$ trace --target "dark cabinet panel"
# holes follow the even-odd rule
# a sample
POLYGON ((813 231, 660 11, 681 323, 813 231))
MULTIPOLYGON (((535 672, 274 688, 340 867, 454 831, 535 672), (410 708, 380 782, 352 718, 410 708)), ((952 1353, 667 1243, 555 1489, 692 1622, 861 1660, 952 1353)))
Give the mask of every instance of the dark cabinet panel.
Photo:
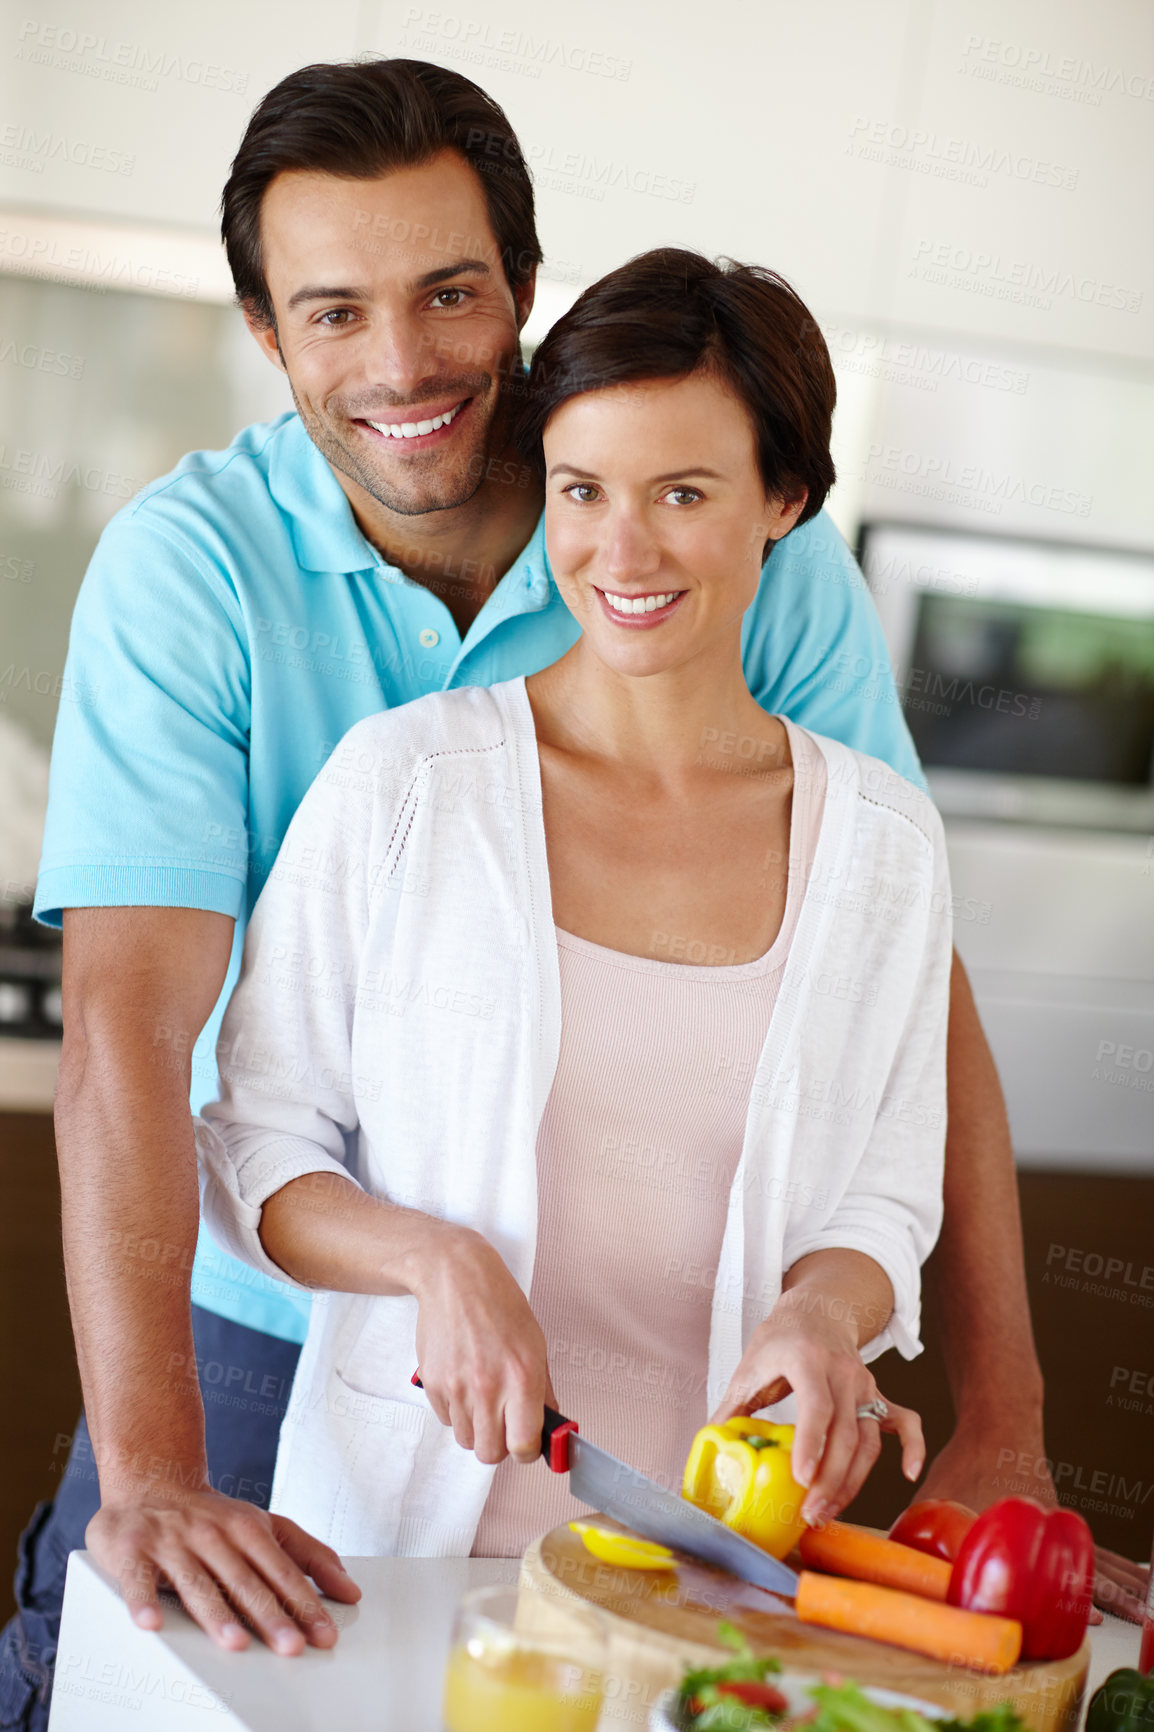
POLYGON ((6 1620, 13 1608, 11 1584, 17 1538, 37 1500, 50 1498, 66 1460, 81 1400, 66 1297, 61 1253, 59 1192, 52 1119, 48 1113, 1 1113, 0 1118, 0 1320, 0 1380, 5 1418, 0 1466, 0 1620, 6 1620))
MULTIPOLYGON (((1149 1558, 1154 1527, 1154 1178, 1033 1171, 1019 1173, 1028 1288, 1038 1350, 1046 1383, 1046 1451, 1062 1501, 1086 1516, 1100 1544, 1139 1560, 1149 1558)), ((876 1367, 883 1392, 921 1412, 931 1454, 946 1440, 952 1427, 952 1405, 931 1309, 924 1321, 925 1354, 907 1365, 892 1351, 876 1367)), ((854 1520, 887 1525, 909 1494, 898 1470, 896 1449, 890 1444, 851 1512, 854 1520)), ((1035 1495, 1039 1464, 1017 1457, 994 1429, 989 1440, 1002 1495, 1035 1495)))

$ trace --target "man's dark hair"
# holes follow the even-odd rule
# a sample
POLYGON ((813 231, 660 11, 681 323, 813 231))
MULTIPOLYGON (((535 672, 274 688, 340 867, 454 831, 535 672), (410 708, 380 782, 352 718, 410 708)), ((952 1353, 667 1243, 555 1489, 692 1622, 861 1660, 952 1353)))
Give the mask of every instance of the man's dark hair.
POLYGON ((506 277, 512 288, 526 281, 542 257, 536 231, 531 177, 513 130, 502 108, 478 86, 454 71, 418 60, 384 59, 310 65, 294 72, 269 91, 252 114, 222 194, 222 234, 239 302, 267 326, 275 321, 262 261, 260 218, 263 196, 273 178, 284 171, 306 170, 355 179, 373 178, 399 168, 421 165, 444 149, 456 150, 478 172, 506 277))
POLYGON ((789 501, 809 491, 799 524, 817 514, 836 476, 828 445, 837 389, 829 354, 819 327, 793 289, 773 271, 728 261, 716 264, 695 251, 661 247, 633 259, 584 291, 569 311, 550 329, 533 356, 516 438, 523 455, 544 476, 542 434, 549 419, 564 402, 578 394, 632 382, 683 378, 701 369, 713 372, 745 406, 753 423, 759 467, 767 497, 789 501))

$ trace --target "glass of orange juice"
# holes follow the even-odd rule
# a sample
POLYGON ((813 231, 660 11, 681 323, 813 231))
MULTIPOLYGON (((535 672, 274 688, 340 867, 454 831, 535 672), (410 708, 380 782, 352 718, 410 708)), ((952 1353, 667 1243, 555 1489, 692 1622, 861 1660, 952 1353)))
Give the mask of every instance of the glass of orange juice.
POLYGON ((594 1732, 601 1712, 605 1641, 603 1630, 593 1610, 574 1607, 566 1633, 554 1635, 547 1626, 535 1628, 515 1585, 473 1589, 463 1596, 456 1615, 445 1679, 442 1713, 444 1732, 594 1732))

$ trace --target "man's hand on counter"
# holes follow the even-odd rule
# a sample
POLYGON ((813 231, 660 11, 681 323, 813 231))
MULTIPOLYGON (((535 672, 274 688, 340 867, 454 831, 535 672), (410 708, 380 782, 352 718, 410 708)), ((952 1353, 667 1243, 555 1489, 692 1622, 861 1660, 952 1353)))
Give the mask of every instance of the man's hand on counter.
POLYGON ((1004 1421, 996 1428, 990 1425, 971 1428, 959 1423, 949 1440, 929 1464, 926 1476, 916 1493, 917 1499, 944 1499, 957 1501, 978 1512, 1007 1495, 1027 1496, 1044 1505, 1054 1505, 1058 1501, 1040 1430, 1033 1427, 1013 1433, 1004 1421))
POLYGON ((1095 1547, 1095 1560, 1094 1603, 1103 1610, 1123 1619, 1136 1623, 1143 1621, 1150 1576, 1150 1565, 1130 1560, 1100 1547, 1095 1547))
POLYGON ((308 1645, 327 1649, 337 1642, 337 1626, 321 1603, 316 1589, 338 1601, 352 1604, 362 1595, 334 1552, 287 1518, 211 1491, 186 1492, 152 1484, 135 1495, 102 1505, 85 1533, 88 1550, 101 1569, 116 1579, 135 1623, 142 1629, 158 1630, 164 1621, 158 1591, 166 1585, 176 1593, 189 1614, 221 1648, 235 1650, 249 1646, 249 1627, 279 1655, 296 1655, 308 1645))

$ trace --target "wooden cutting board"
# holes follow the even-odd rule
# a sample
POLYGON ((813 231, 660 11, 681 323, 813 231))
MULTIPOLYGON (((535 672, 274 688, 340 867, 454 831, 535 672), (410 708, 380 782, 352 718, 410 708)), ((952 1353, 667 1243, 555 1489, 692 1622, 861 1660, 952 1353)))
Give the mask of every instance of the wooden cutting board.
MULTIPOLYGON (((686 1559, 676 1574, 624 1570, 598 1562, 565 1525, 536 1541, 524 1554, 521 1579, 523 1621, 528 1626, 565 1635, 579 1651, 581 1638, 580 1607, 592 1604, 606 1616, 610 1642, 603 1727, 645 1727, 651 1703, 680 1679, 686 1664, 717 1664, 733 1655, 716 1641, 718 1621, 725 1617, 746 1634, 755 1653, 774 1653, 790 1671, 841 1674, 845 1679, 910 1694, 968 1720, 981 1709, 1009 1699, 1032 1732, 1074 1732, 1089 1665, 1089 1641, 1067 1661, 1023 1664, 999 1678, 956 1667, 863 1638, 823 1631, 798 1621, 789 1602, 686 1559)), ((613 1529, 619 1525, 599 1515, 589 1518, 613 1529)))

